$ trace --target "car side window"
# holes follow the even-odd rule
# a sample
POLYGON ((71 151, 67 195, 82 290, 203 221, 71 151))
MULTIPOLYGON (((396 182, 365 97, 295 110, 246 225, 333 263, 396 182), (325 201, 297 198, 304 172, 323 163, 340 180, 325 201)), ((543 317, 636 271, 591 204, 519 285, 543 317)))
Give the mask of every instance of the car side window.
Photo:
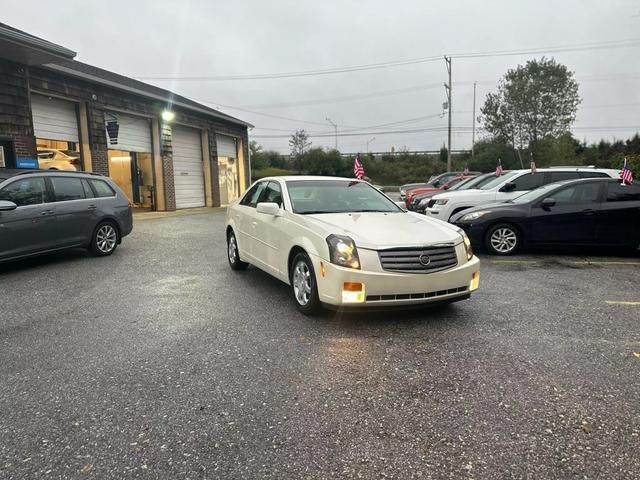
POLYGON ((563 171, 553 171, 548 173, 549 178, 547 183, 552 183, 565 180, 577 179, 580 178, 579 172, 563 171))
POLYGON ((606 173, 600 172, 596 172, 584 171, 582 172, 581 173, 581 178, 611 178, 606 173))
POLYGON ((267 186, 263 191, 259 199, 259 202, 263 202, 276 203, 282 208, 282 195, 280 185, 276 182, 269 182, 267 186))
POLYGON ((526 191, 531 190, 540 186, 543 184, 543 175, 539 174, 535 174, 527 173, 517 178, 512 181, 515 185, 514 191, 526 191))
POLYGON ((557 205, 563 205, 587 203, 597 202, 599 197, 600 183, 587 183, 585 184, 570 186, 555 192, 552 196, 555 200, 557 205))
POLYGON ((85 199, 84 189, 80 178, 74 177, 50 177, 51 183, 53 188, 55 201, 58 202, 85 199))
POLYGON ((240 203, 242 205, 251 207, 255 208, 262 193, 266 187, 267 182, 259 182, 250 189, 245 195, 240 203))
POLYGON ((113 190, 105 181, 101 180, 91 179, 89 181, 95 192, 96 196, 101 198, 106 197, 111 197, 115 196, 115 192, 113 190))
POLYGON ((82 184, 86 199, 87 198, 93 198, 96 196, 91 188, 91 187, 86 179, 82 179, 82 184))
POLYGON ((640 201, 640 185, 636 184, 628 185, 623 185, 617 182, 608 184, 608 189, 606 201, 609 202, 623 202, 640 201))
POLYGON ((15 181, 0 190, 0 200, 10 201, 16 204, 18 207, 45 203, 47 199, 45 179, 41 177, 28 178, 15 181))

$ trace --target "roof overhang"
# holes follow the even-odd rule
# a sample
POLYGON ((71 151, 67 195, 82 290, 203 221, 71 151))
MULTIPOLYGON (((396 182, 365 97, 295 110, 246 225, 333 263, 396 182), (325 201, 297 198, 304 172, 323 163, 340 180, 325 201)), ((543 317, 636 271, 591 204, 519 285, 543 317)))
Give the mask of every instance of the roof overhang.
POLYGON ((93 75, 70 68, 63 65, 51 64, 43 65, 43 67, 67 75, 76 77, 94 83, 110 87, 148 98, 164 102, 168 105, 173 105, 208 116, 214 117, 228 122, 248 128, 253 128, 253 125, 218 111, 204 107, 201 108, 194 105, 187 104, 173 98, 156 94, 93 75))
POLYGON ((26 65, 40 65, 46 63, 71 60, 76 56, 76 52, 39 38, 6 26, 0 25, 0 58, 26 65))

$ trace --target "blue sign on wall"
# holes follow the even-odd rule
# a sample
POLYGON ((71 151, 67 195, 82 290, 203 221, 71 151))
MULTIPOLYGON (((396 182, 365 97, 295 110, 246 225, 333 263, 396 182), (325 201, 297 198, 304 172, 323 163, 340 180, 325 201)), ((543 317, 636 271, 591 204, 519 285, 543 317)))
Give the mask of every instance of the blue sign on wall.
POLYGON ((37 169, 39 168, 38 161, 39 160, 31 158, 25 157, 18 157, 16 160, 16 167, 20 169, 37 169))

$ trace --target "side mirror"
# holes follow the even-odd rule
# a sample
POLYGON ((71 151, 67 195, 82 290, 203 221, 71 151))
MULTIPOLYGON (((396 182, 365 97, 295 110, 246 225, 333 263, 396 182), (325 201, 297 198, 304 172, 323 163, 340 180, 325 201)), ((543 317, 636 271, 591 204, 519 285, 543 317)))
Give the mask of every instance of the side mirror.
POLYGON ((516 186, 517 185, 513 182, 508 182, 499 190, 502 192, 510 192, 515 190, 516 186))
POLYGON ((259 202, 256 207, 257 212, 260 213, 274 216, 278 216, 280 212, 280 207, 277 203, 269 202, 259 202))
POLYGON ((406 206, 405 202, 399 201, 393 203, 397 204, 396 205, 404 211, 406 211, 406 206))
POLYGON ((8 201, 0 200, 0 211, 10 211, 14 210, 18 207, 17 206, 14 202, 8 201))
POLYGON ((543 209, 549 209, 549 208, 554 206, 556 203, 555 199, 549 197, 542 200, 541 205, 543 209))

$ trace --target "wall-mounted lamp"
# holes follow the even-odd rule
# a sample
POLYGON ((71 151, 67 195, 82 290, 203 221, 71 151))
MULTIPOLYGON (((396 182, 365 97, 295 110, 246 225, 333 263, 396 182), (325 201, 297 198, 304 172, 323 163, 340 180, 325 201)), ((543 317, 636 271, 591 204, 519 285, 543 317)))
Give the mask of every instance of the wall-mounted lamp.
POLYGON ((172 122, 175 118, 175 114, 173 111, 167 110, 163 110, 161 114, 161 118, 166 122, 172 122))

